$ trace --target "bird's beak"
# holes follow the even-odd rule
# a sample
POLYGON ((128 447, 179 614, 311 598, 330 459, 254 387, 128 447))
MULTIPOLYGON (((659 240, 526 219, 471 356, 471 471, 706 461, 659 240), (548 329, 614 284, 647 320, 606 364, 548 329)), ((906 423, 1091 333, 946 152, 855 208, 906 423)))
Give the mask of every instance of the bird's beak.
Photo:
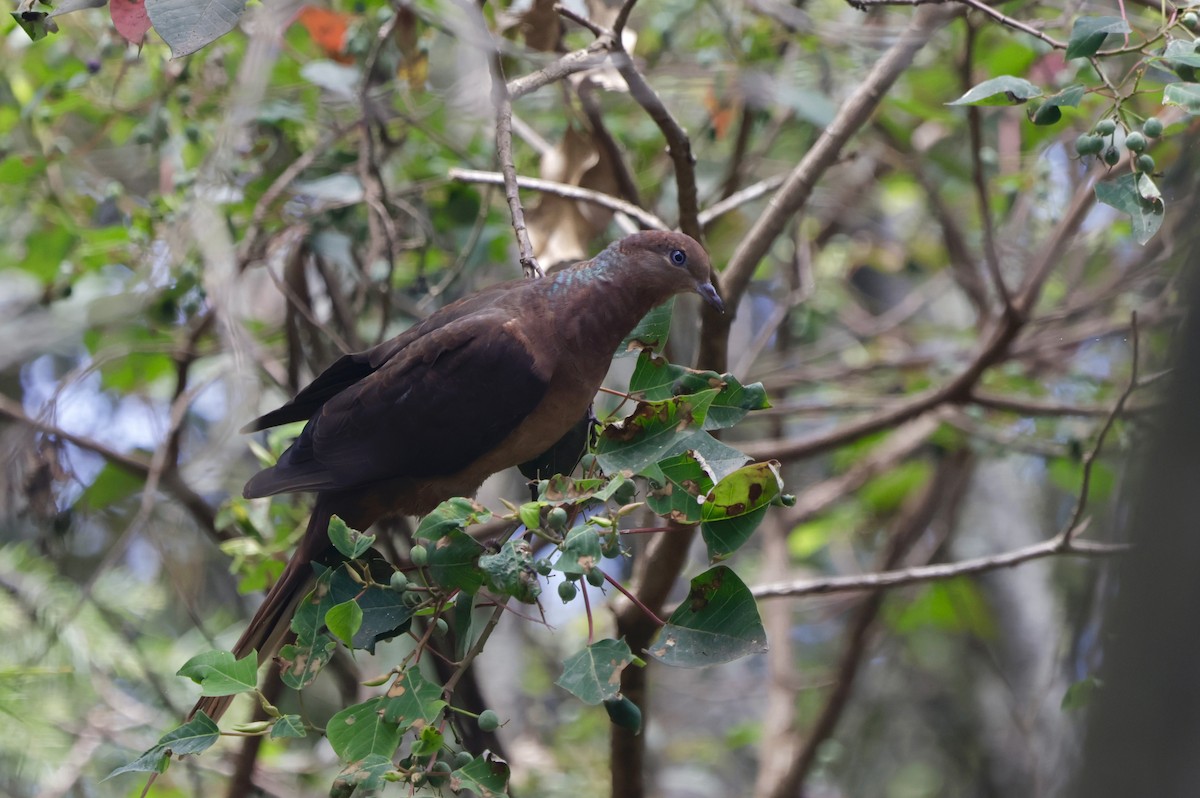
POLYGON ((697 291, 704 301, 721 313, 724 313, 725 309, 724 303, 711 282, 705 282, 697 286, 697 291))

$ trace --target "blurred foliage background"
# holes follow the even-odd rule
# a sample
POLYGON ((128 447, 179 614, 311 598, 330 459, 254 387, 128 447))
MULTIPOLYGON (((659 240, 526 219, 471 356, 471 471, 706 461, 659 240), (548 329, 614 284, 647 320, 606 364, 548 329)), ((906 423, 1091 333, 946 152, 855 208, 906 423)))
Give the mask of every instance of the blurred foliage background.
MULTIPOLYGON (((1121 538, 1129 455, 1154 413, 1156 383, 1180 312, 1178 237, 1195 219, 1195 140, 1187 55, 1164 58, 1171 43, 1192 43, 1191 22, 1170 3, 951 3, 921 8, 828 0, 647 0, 634 6, 622 40, 636 69, 689 136, 695 196, 667 152, 667 135, 610 61, 591 65, 513 100, 515 171, 625 200, 671 226, 697 224, 724 277, 732 325, 678 302, 670 355, 765 381, 775 408, 738 427, 733 443, 759 459, 779 459, 797 506, 774 509, 732 564, 759 594, 772 652, 717 669, 649 673, 645 780, 655 796, 1034 796, 1059 794, 1069 780, 1102 646, 1102 600, 1113 588, 1104 541, 1121 538), (947 106, 978 83, 1001 75, 1028 79, 1045 97, 1077 84, 1086 92, 1052 124, 1032 124, 1039 103, 947 106), (1155 114, 1166 129, 1150 141, 1156 196, 1139 192, 1122 140, 1155 114), (1091 55, 1065 57, 1077 19, 1116 16, 1133 32, 1103 32, 1091 55), (1114 118, 1116 166, 1076 154, 1075 139, 1114 118), (1124 210, 1094 203, 1095 180, 1122 181, 1124 210), (860 575, 934 565, 879 592, 860 575), (762 227, 776 205, 788 211, 779 231, 762 227), (911 39, 911 63, 888 61, 911 39)), ((305 515, 302 499, 247 503, 236 497, 259 461, 237 427, 290 395, 339 354, 378 342, 473 288, 521 275, 507 206, 497 172, 490 47, 508 78, 519 80, 593 44, 595 34, 546 3, 363 2, 318 8, 270 4, 249 9, 232 32, 178 60, 152 32, 139 49, 116 33, 107 7, 57 16, 59 32, 34 43, 13 18, 0 25, 0 710, 0 792, 19 797, 139 795, 140 780, 100 780, 180 721, 196 690, 174 671, 200 649, 230 644, 305 515)), ((518 795, 589 796, 609 793, 608 718, 552 686, 561 662, 587 635, 577 607, 546 607, 551 629, 509 614, 476 667, 489 702, 510 722, 501 732, 518 795)), ((639 222, 553 188, 522 191, 534 247, 543 265, 586 257, 639 222)), ((265 743, 253 781, 267 795, 323 794, 339 767, 324 743, 265 743)), ((161 778, 154 795, 211 795, 236 782, 236 739, 161 778)), ((385 666, 360 656, 329 689, 331 706, 385 666)), ((567 10, 608 29, 619 8, 596 0, 567 10)), ((511 475, 485 485, 485 497, 525 497, 511 475)), ((702 548, 683 561, 685 577, 704 569, 702 548)), ((255 441, 277 452, 283 436, 255 441)))

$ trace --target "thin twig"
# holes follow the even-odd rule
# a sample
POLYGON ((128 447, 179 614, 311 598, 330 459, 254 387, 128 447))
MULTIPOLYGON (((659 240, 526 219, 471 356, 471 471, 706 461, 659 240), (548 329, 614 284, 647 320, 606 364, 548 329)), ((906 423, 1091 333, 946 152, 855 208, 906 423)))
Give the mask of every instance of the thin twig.
POLYGON ((995 19, 1004 25, 1031 35, 1049 44, 1056 49, 1067 49, 1067 44, 1047 35, 1025 23, 1007 16, 994 8, 985 4, 979 0, 955 0, 971 7, 995 19))
POLYGON ((1131 369, 1128 383, 1098 432, 1096 442, 1083 461, 1080 491, 1070 518, 1056 539, 1060 551, 1070 551, 1075 544, 1074 538, 1083 522, 1082 518, 1089 498, 1093 469, 1100 455, 1105 439, 1124 409, 1126 403, 1134 391, 1138 389, 1139 347, 1138 316, 1135 310, 1131 315, 1131 369))
MULTIPOLYGON (((695 170, 695 160, 688 135, 667 108, 658 95, 635 66, 632 57, 624 51, 618 38, 614 43, 614 57, 618 70, 628 85, 631 95, 658 126, 668 144, 668 151, 674 166, 679 214, 679 230, 699 241, 703 236, 699 218, 698 200, 695 170)), ((622 11, 632 6, 632 2, 627 2, 622 11)))
POLYGON ((502 65, 498 49, 489 59, 492 79, 492 98, 496 115, 495 133, 497 158, 503 178, 504 191, 519 251, 519 260, 526 277, 531 279, 543 276, 544 272, 537 261, 529 235, 520 199, 512 145, 512 103, 509 89, 504 80, 502 65))
MULTIPOLYGON (((972 176, 982 229, 984 261, 994 289, 1006 315, 1012 312, 1011 299, 1002 274, 996 245, 991 203, 982 151, 983 147, 980 108, 970 105, 967 109, 967 119, 970 143, 969 147, 972 165, 972 176)), ((975 35, 975 29, 968 20, 962 80, 964 93, 973 85, 972 71, 975 35)))
POLYGON ((1115 555, 1128 551, 1129 545, 1106 543, 1074 539, 1065 548, 1057 537, 1005 552, 952 563, 929 565, 857 575, 852 575, 760 585, 751 589, 752 594, 759 599, 785 598, 891 588, 919 583, 950 579, 960 576, 977 574, 1011 567, 1027 562, 1048 557, 1065 555, 1086 557, 1115 555))
MULTIPOLYGON (((516 179, 518 187, 575 200, 588 202, 607 209, 623 213, 635 220, 644 228, 658 230, 670 230, 669 226, 655 215, 631 203, 604 193, 576 186, 543 179, 520 176, 516 179)), ((458 182, 494 185, 504 185, 504 175, 493 172, 452 168, 447 173, 449 178, 458 182)))

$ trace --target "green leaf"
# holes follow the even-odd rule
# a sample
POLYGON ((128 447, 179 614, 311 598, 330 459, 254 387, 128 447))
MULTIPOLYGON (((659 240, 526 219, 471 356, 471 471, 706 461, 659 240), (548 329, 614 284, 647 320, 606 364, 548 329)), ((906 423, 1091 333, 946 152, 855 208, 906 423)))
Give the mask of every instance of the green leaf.
MULTIPOLYGON (((1064 457, 1053 460, 1049 465, 1048 474, 1052 482, 1068 494, 1077 496, 1082 489, 1084 466, 1079 461, 1064 457)), ((1089 500, 1102 501, 1112 494, 1116 481, 1115 473, 1105 463, 1097 461, 1093 464, 1089 481, 1089 500)))
POLYGON ((273 725, 269 736, 273 739, 296 738, 301 738, 307 736, 307 730, 300 716, 295 714, 286 714, 277 719, 273 725))
POLYGON ((1169 42, 1159 58, 1174 66, 1181 66, 1200 67, 1200 54, 1196 50, 1194 41, 1177 39, 1169 42))
POLYGON ((425 758, 434 756, 440 752, 445 742, 444 736, 436 726, 430 725, 425 725, 419 731, 411 747, 411 752, 414 757, 425 758))
POLYGON ((83 506, 91 509, 102 510, 107 508, 142 489, 145 483, 144 478, 107 462, 101 469, 92 482, 81 494, 78 501, 83 506))
POLYGON ((677 447, 677 451, 681 451, 686 448, 694 452, 698 457, 702 457, 714 479, 721 480, 748 462, 750 458, 743 453, 715 438, 707 432, 702 432, 686 440, 686 446, 677 447))
POLYGON ((646 349, 650 349, 656 352, 662 350, 667 340, 670 330, 674 304, 674 298, 650 311, 634 328, 617 349, 616 356, 626 355, 646 349))
POLYGON ((701 526, 701 535, 706 545, 710 562, 716 562, 727 558, 745 543, 757 529, 768 511, 768 506, 763 506, 747 514, 722 520, 703 522, 701 526))
POLYGON ((689 596, 671 616, 648 650, 650 656, 668 665, 682 667, 698 667, 727 662, 750 654, 763 652, 767 648, 765 632, 752 594, 735 572, 725 566, 718 566, 692 579, 689 596))
POLYGON ((25 153, 10 155, 0 161, 0 185, 19 185, 31 183, 41 175, 45 170, 47 164, 46 159, 25 153))
MULTIPOLYGON (((333 568, 315 565, 318 575, 316 587, 298 606, 290 626, 297 634, 297 646, 302 650, 308 648, 322 648, 329 640, 323 633, 328 627, 327 615, 334 606, 349 602, 356 603, 362 614, 360 623, 349 643, 351 647, 374 653, 376 644, 402 633, 408 629, 412 616, 412 609, 404 604, 401 594, 382 584, 363 585, 351 576, 349 563, 333 568), (311 644, 319 638, 324 638, 317 646, 311 644)), ((341 619, 335 617, 335 622, 341 623, 341 619)))
POLYGON ((1042 96, 1042 89, 1024 79, 1006 75, 990 79, 976 85, 956 100, 946 104, 952 106, 961 105, 994 106, 1022 104, 1032 98, 1042 96))
POLYGON ((703 503, 715 484, 715 479, 703 458, 693 450, 664 459, 646 469, 649 489, 645 501, 652 511, 661 516, 682 523, 696 523, 701 520, 703 503))
POLYGON ((1089 676, 1070 685, 1065 692, 1061 704, 1061 709, 1065 711, 1080 709, 1089 705, 1094 694, 1104 686, 1102 680, 1089 676))
POLYGON ((497 554, 479 556, 478 565, 484 571, 489 588, 502 595, 511 596, 524 603, 535 603, 541 590, 536 573, 533 568, 532 552, 528 542, 520 539, 509 539, 497 554))
POLYGON ((361 759, 348 763, 335 780, 332 795, 351 794, 360 795, 373 794, 386 786, 387 782, 385 775, 394 769, 391 757, 380 754, 370 754, 361 759))
POLYGON ((924 486, 932 474, 932 468, 928 461, 915 460, 903 463, 868 481, 860 490, 859 496, 866 508, 880 515, 885 515, 897 509, 910 494, 924 486))
POLYGON ((629 393, 647 401, 661 401, 677 396, 697 393, 714 388, 720 391, 713 401, 705 421, 705 429, 720 429, 730 427, 742 420, 748 411, 770 408, 765 389, 760 382, 744 387, 732 374, 719 374, 713 371, 699 371, 675 365, 645 350, 640 355, 629 385, 629 393))
POLYGON ((416 667, 410 667, 398 675, 383 700, 383 717, 387 722, 396 724, 404 730, 414 726, 419 728, 435 722, 448 703, 442 698, 442 689, 424 677, 416 667))
POLYGON ((340 553, 349 560, 357 559, 375 543, 375 537, 350 528, 339 516, 333 515, 329 523, 328 533, 331 541, 340 553))
POLYGON ((606 502, 620 491, 622 487, 631 481, 625 472, 617 472, 605 479, 591 478, 575 479, 560 475, 539 482, 539 501, 554 505, 564 504, 583 504, 590 500, 606 502))
POLYGON ((969 578, 957 578, 941 582, 936 582, 920 587, 915 598, 906 600, 894 616, 889 615, 889 622, 897 631, 903 634, 922 628, 931 628, 944 632, 969 634, 983 640, 995 638, 995 626, 988 603, 976 585, 969 578))
POLYGON ((718 521, 745 515, 767 505, 782 492, 783 484, 779 472, 780 464, 774 460, 745 466, 721 479, 708 495, 701 508, 702 521, 718 521))
POLYGON ((1077 107, 1082 100, 1086 90, 1084 84, 1073 84, 1044 99, 1043 107, 1047 106, 1066 107, 1077 107))
POLYGON ((154 28, 170 47, 174 59, 197 51, 236 27, 245 9, 246 0, 210 0, 203 4, 197 4, 189 0, 146 0, 145 7, 154 28))
POLYGON ((1165 205, 1157 188, 1150 177, 1144 174, 1124 174, 1113 180, 1103 181, 1096 184, 1095 193, 1098 200, 1129 215, 1131 219, 1134 236, 1139 244, 1145 244, 1161 227, 1165 210, 1165 205))
POLYGON ((528 502, 520 506, 518 513, 521 523, 530 529, 535 529, 539 527, 541 523, 540 510, 541 512, 542 502, 528 502))
POLYGON ((336 642, 327 635, 321 634, 306 643, 289 644, 282 647, 279 654, 282 681, 294 690, 303 690, 311 684, 332 658, 337 646, 336 642))
POLYGON ((157 744, 133 761, 112 771, 105 779, 127 772, 165 772, 172 755, 179 756, 199 753, 210 747, 219 739, 220 733, 217 724, 201 710, 193 719, 162 736, 157 744))
POLYGON ((563 673, 555 683, 589 705, 594 705, 616 697, 620 690, 620 673, 635 658, 624 640, 605 639, 596 642, 565 660, 563 673))
POLYGON ((385 720, 380 714, 384 701, 383 697, 376 697, 364 702, 348 707, 337 713, 329 721, 326 728, 328 741, 342 762, 354 762, 375 753, 390 759, 398 747, 403 733, 397 724, 385 720))
POLYGON ((491 512, 470 499, 457 497, 444 502, 423 518, 414 534, 416 538, 432 541, 438 540, 456 530, 460 531, 471 525, 491 519, 491 512))
POLYGON ((719 390, 712 389, 689 396, 678 397, 664 401, 639 403, 637 409, 625 420, 605 426, 596 449, 596 458, 606 473, 613 473, 626 470, 636 473, 657 460, 685 448, 681 444, 702 429, 709 408, 719 390))
POLYGON ((1126 34, 1132 32, 1129 26, 1122 17, 1102 16, 1098 17, 1081 17, 1075 21, 1064 58, 1070 59, 1093 56, 1098 52, 1109 34, 1126 34))
POLYGON ((1163 104, 1176 106, 1181 108, 1191 115, 1200 115, 1200 84, 1194 83, 1174 83, 1167 86, 1164 91, 1163 104))
POLYGON ((429 549, 427 568, 431 581, 448 590, 458 589, 473 594, 484 584, 484 577, 479 568, 479 559, 485 550, 482 545, 464 532, 455 530, 441 537, 429 549))
POLYGON ((57 30, 57 26, 53 23, 47 23, 47 14, 42 12, 24 11, 22 12, 11 12, 10 15, 16 23, 29 37, 33 41, 38 41, 44 38, 53 30, 57 30))
POLYGON ((332 635, 346 645, 350 646, 363 621, 363 611, 356 601, 352 599, 331 606, 325 614, 325 623, 332 635))
POLYGON ((562 547, 562 552, 554 564, 555 568, 565 574, 574 575, 586 574, 601 563, 602 557, 600 537, 595 527, 590 522, 573 527, 567 534, 562 547))
POLYGON ((507 787, 510 771, 506 762, 487 751, 483 756, 474 758, 469 764, 452 772, 450 782, 451 789, 455 791, 470 790, 481 798, 494 798, 507 795, 507 787))
POLYGON ((189 678, 202 686, 201 696, 224 696, 257 690, 257 654, 252 652, 240 660, 236 660, 232 652, 215 650, 203 653, 191 658, 178 670, 177 675, 189 678))

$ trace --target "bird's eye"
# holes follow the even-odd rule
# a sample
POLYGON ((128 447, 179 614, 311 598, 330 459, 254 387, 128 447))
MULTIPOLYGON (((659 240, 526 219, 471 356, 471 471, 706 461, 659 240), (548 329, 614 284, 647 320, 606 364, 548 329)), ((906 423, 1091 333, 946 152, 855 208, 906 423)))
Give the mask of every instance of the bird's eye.
POLYGON ((686 254, 681 249, 674 249, 669 254, 670 261, 679 267, 685 264, 687 260, 686 254))

